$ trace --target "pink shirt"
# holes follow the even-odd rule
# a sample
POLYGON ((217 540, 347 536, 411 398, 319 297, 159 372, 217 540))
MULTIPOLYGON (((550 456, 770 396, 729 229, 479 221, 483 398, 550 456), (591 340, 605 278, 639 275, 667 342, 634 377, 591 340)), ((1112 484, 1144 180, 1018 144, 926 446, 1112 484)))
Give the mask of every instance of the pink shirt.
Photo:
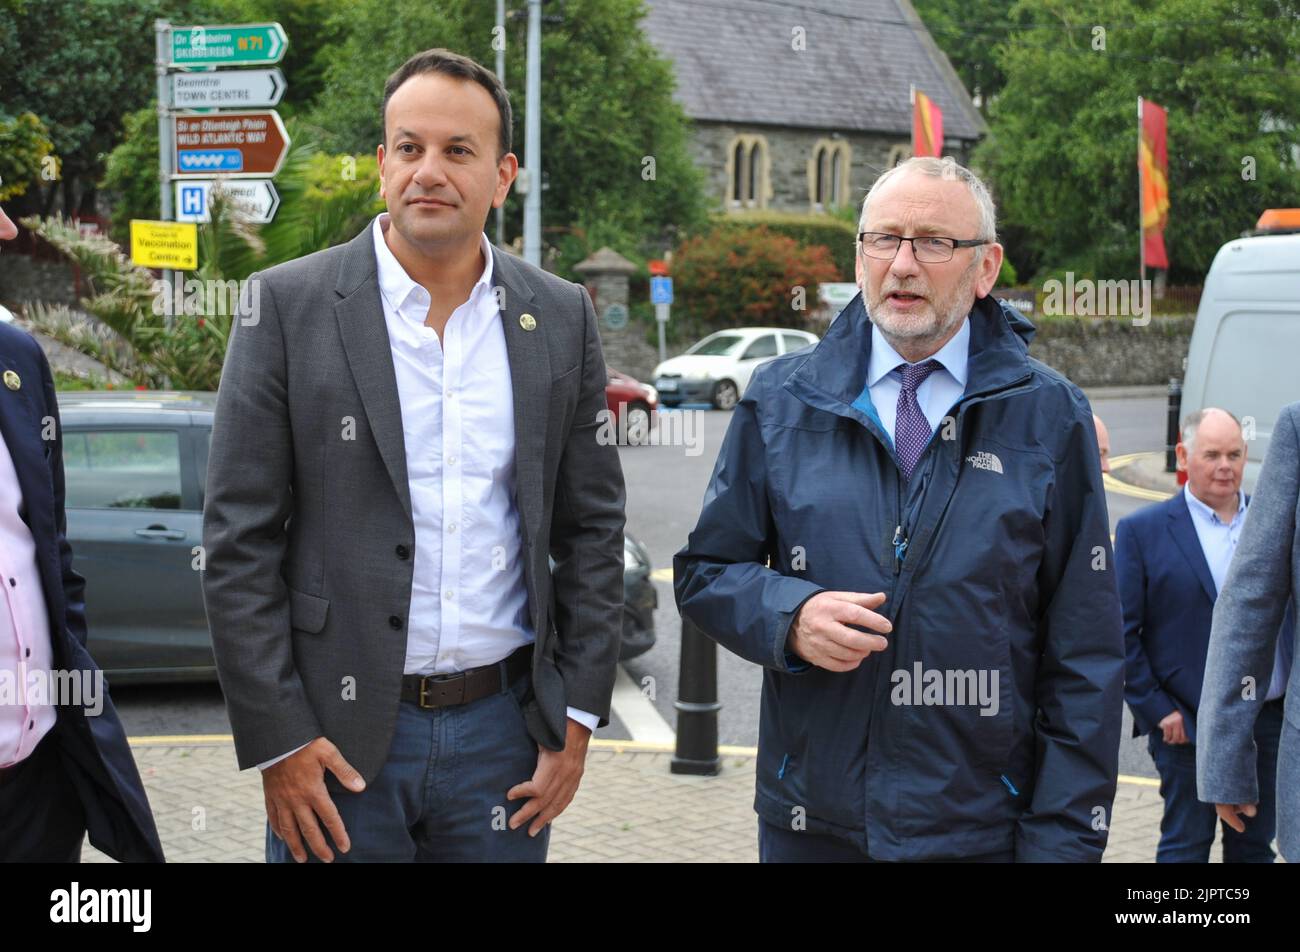
MULTIPOLYGON (((27 687, 33 672, 48 683, 48 673, 52 666, 52 649, 47 610, 36 559, 36 545, 28 527, 22 520, 23 498, 14 464, 4 439, 0 434, 0 588, 4 589, 0 601, 0 767, 10 766, 27 758, 40 740, 56 723, 56 710, 50 703, 27 704, 27 687)), ((49 691, 42 691, 40 697, 47 696, 49 691)))

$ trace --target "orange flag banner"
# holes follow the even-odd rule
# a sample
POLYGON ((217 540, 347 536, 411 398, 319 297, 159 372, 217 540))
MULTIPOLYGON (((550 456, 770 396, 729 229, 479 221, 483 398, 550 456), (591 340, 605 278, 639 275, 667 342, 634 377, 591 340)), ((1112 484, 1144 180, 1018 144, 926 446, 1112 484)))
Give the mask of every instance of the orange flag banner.
POLYGON ((1167 223, 1169 205, 1168 166, 1166 131, 1167 111, 1152 102, 1141 100, 1141 107, 1138 161, 1140 179, 1142 239, 1145 265, 1166 270, 1169 266, 1163 234, 1167 223))
POLYGON ((918 90, 913 91, 913 125, 912 138, 913 156, 921 156, 940 157, 943 143, 943 127, 942 112, 928 96, 918 90))

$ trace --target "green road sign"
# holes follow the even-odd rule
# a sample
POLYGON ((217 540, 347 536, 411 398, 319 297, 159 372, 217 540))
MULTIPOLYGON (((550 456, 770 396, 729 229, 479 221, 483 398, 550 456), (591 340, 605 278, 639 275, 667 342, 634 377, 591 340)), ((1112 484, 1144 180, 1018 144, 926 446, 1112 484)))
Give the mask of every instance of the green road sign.
POLYGON ((171 67, 270 64, 281 61, 287 46, 287 35, 279 23, 257 24, 173 27, 171 43, 171 67))

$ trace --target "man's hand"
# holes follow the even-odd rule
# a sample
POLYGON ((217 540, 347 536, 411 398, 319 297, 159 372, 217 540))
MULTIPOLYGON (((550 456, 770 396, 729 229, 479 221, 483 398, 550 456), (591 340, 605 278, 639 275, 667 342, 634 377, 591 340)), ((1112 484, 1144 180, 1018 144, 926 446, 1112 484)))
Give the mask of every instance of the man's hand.
POLYGON ((880 606, 887 599, 883 592, 869 594, 863 593, 826 591, 817 594, 802 605, 793 622, 787 640, 787 649, 811 664, 835 672, 844 672, 856 669, 871 652, 884 650, 888 645, 887 640, 879 635, 862 633, 846 626, 856 625, 887 634, 892 632, 892 622, 871 610, 880 606))
POLYGON ((284 841, 297 862, 302 863, 308 861, 303 839, 321 862, 331 862, 334 856, 321 831, 318 820, 323 821, 335 845, 344 853, 350 851, 350 842, 340 816, 324 784, 324 771, 329 768, 346 788, 359 794, 366 787, 363 778, 342 756, 335 746, 322 736, 311 742, 307 746, 263 771, 262 775, 267 814, 272 831, 284 841))
POLYGON ((1245 824, 1241 817, 1254 818, 1257 814, 1257 804, 1216 804, 1216 812, 1219 818, 1238 833, 1245 833, 1245 824))
POLYGON ((528 831, 529 836, 535 836, 549 823, 566 809, 575 795, 585 768, 585 759, 591 732, 587 727, 570 718, 567 722, 567 734, 564 750, 556 752, 539 746, 538 764, 532 779, 512 787, 507 794, 507 800, 530 798, 509 820, 510 830, 518 829, 533 818, 532 824, 528 831))
POLYGON ((1183 716, 1180 711, 1176 710, 1160 721, 1158 725, 1162 729, 1164 742, 1171 745, 1186 744, 1190 742, 1185 732, 1183 716))

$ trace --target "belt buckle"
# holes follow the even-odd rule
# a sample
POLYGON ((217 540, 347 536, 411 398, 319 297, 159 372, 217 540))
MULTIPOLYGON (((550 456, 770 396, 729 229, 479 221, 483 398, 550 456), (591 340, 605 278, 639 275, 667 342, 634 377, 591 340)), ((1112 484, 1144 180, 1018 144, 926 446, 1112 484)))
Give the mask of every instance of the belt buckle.
POLYGON ((464 698, 466 678, 463 673, 442 675, 427 675, 421 678, 418 695, 418 704, 423 709, 433 709, 440 706, 446 706, 462 703, 464 698), (453 700, 449 698, 447 704, 442 705, 429 703, 427 698, 430 682, 439 683, 447 683, 459 680, 458 697, 453 700))

